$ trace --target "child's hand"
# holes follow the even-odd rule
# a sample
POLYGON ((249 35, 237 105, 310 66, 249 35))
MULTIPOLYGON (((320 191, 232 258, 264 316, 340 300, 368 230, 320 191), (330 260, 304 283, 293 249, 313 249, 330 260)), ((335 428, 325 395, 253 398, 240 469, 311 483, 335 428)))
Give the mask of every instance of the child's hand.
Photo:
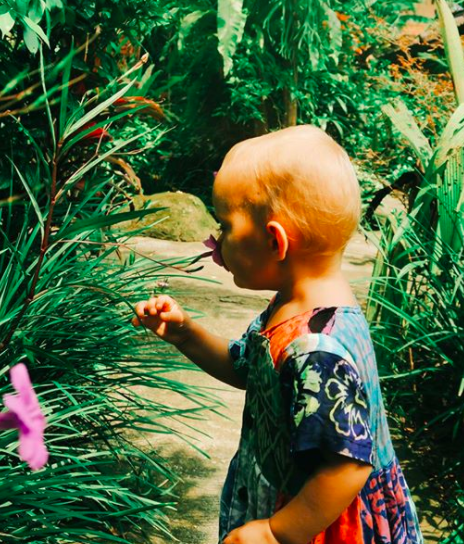
POLYGON ((279 543, 274 536, 270 528, 269 518, 250 522, 230 532, 223 541, 223 544, 279 544, 279 543))
POLYGON ((188 334, 191 322, 190 318, 178 304, 175 300, 165 294, 158 297, 153 297, 146 301, 139 302, 135 308, 137 316, 132 319, 133 325, 137 327, 142 324, 151 330, 161 338, 170 343, 177 346, 181 344, 186 338, 188 334))

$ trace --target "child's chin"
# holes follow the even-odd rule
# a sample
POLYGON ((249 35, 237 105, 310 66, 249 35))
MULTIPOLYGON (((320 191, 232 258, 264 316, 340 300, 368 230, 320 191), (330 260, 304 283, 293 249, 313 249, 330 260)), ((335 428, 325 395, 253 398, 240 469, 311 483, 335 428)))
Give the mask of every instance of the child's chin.
POLYGON ((246 281, 246 279, 240 278, 234 275, 233 276, 233 280, 236 286, 242 288, 252 290, 258 290, 261 288, 254 285, 253 285, 246 281))
POLYGON ((237 287, 246 288, 249 286, 245 285, 243 281, 235 275, 233 275, 233 280, 234 282, 237 287))

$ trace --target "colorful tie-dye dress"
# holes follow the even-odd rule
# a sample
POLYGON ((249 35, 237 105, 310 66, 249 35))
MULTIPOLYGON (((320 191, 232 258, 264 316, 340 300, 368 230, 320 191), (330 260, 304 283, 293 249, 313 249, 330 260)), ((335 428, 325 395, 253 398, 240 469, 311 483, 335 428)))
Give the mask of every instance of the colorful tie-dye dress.
POLYGON ((232 530, 251 520, 270 517, 296 495, 321 460, 321 451, 330 451, 371 464, 374 468, 364 487, 352 503, 331 526, 311 540, 311 544, 416 544, 423 543, 413 502, 392 445, 381 395, 374 351, 367 323, 360 307, 354 306, 318 308, 290 319, 263 331, 274 304, 274 299, 265 312, 255 319, 240 340, 231 342, 229 347, 237 373, 246 380, 247 388, 239 448, 231 462, 221 498, 219 543, 232 530))

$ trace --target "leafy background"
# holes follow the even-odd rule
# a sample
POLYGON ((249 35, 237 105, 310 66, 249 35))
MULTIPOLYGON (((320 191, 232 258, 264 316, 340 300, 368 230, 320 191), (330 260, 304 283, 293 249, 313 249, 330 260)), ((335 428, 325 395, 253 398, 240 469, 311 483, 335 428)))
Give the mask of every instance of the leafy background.
POLYGON ((129 251, 129 238, 117 224, 154 212, 134 209, 133 198, 138 194, 180 189, 199 195, 209 206, 211 182, 225 152, 239 140, 295 123, 312 123, 322 127, 346 147, 356 164, 363 189, 365 233, 380 247, 368 308, 390 413, 438 489, 451 530, 449 542, 461 543, 464 527, 462 453, 463 422, 462 269, 462 90, 464 72, 459 31, 460 3, 436 2, 441 22, 430 25, 417 37, 403 32, 406 21, 425 22, 414 12, 415 1, 337 0, 208 1, 126 0, 4 0, 0 5, 0 233, 3 241, 0 250, 0 394, 9 391, 8 368, 21 360, 27 363, 49 421, 50 464, 43 472, 29 473, 18 459, 12 433, 0 434, 0 538, 6 542, 134 541, 152 530, 165 535, 175 476, 155 451, 135 447, 129 436, 140 431, 170 433, 172 419, 184 420, 187 440, 191 419, 219 406, 217 399, 170 379, 168 371, 184 366, 165 346, 148 337, 142 342, 129 324, 133 302, 160 288, 164 276, 174 273, 187 274, 197 266, 191 259, 158 263, 129 251), (189 399, 191 408, 182 412, 138 396, 136 385, 170 390, 189 399), (403 200, 406 212, 378 222, 373 215, 374 208, 392 191, 403 200))

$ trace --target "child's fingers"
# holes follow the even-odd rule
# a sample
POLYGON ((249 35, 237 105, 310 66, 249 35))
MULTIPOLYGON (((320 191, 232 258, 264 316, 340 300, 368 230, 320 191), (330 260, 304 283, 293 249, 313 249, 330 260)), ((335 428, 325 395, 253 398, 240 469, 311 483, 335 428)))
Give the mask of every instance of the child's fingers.
POLYGON ((146 303, 146 308, 149 315, 153 316, 157 315, 158 311, 157 307, 158 297, 151 297, 146 303))
POLYGON ((135 307, 135 312, 138 317, 141 318, 145 317, 147 315, 148 301, 143 301, 138 303, 137 303, 135 307))
POLYGON ((161 295, 158 299, 156 305, 160 317, 163 321, 167 321, 171 322, 180 323, 184 321, 184 314, 182 310, 175 300, 167 295, 161 295))
POLYGON ((156 301, 155 306, 157 311, 164 312, 168 312, 172 310, 176 305, 175 301, 169 296, 167 295, 160 295, 160 296, 156 298, 156 301))
POLYGON ((167 295, 162 295, 158 297, 152 297, 148 300, 137 303, 135 307, 136 317, 131 320, 135 327, 144 324, 152 328, 148 323, 149 319, 156 317, 162 321, 174 323, 182 323, 185 317, 183 311, 174 299, 167 295))

